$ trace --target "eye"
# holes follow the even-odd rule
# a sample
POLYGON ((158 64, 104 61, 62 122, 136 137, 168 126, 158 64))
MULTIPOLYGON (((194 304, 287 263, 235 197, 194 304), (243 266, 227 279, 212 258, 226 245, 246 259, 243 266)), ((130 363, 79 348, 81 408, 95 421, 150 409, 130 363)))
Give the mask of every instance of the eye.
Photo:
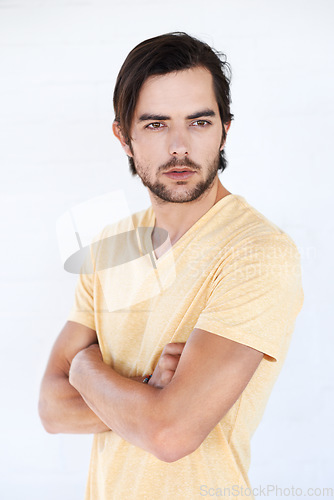
POLYGON ((196 120, 196 121, 192 123, 192 125, 202 127, 204 127, 211 124, 212 123, 207 120, 196 120))
POLYGON ((162 123, 158 122, 152 122, 154 123, 149 123, 145 128, 153 130, 157 130, 163 128, 164 125, 162 123))

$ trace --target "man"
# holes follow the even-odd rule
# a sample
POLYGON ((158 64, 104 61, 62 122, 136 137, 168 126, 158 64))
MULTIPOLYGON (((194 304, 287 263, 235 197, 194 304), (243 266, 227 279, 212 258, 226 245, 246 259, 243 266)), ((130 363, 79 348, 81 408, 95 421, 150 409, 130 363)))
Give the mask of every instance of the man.
POLYGON ((207 45, 183 33, 171 33, 144 41, 130 52, 119 73, 114 94, 115 119, 113 130, 129 159, 131 172, 139 176, 149 192, 152 207, 105 229, 91 248, 95 273, 81 275, 77 286, 75 304, 68 321, 54 345, 41 387, 40 414, 45 428, 50 432, 95 433, 86 498, 96 500, 128 498, 139 499, 195 498, 215 494, 236 498, 250 485, 247 475, 250 461, 249 441, 260 420, 270 393, 286 355, 295 320, 303 301, 298 250, 288 236, 254 209, 240 196, 232 194, 220 183, 218 172, 226 167, 224 148, 231 121, 228 67, 224 59, 207 45), (133 229, 147 231, 139 246, 145 246, 140 258, 120 264, 116 257, 127 246, 136 247, 133 236, 126 236, 120 248, 114 235, 132 235, 133 229), (167 239, 161 238, 161 231, 169 234, 167 239))

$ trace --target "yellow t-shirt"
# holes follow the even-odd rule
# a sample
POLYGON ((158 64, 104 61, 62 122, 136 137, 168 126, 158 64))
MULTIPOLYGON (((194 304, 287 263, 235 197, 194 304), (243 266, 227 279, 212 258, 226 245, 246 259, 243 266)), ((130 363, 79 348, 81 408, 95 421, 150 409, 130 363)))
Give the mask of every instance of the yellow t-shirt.
MULTIPOLYGON (((299 254, 293 240, 248 204, 242 196, 231 194, 220 200, 185 233, 167 252, 157 260, 152 250, 151 233, 155 223, 155 216, 151 207, 113 226, 108 226, 92 246, 92 256, 95 272, 91 274, 81 274, 77 286, 74 306, 68 319, 95 329, 97 334, 104 361, 121 374, 128 377, 152 373, 163 348, 169 341, 185 342, 196 327, 241 343, 263 352, 265 356, 242 395, 195 452, 173 463, 162 462, 151 454, 127 442, 112 431, 95 435, 93 444, 86 496, 86 500, 137 499, 190 499, 216 495, 228 498, 245 498, 245 488, 250 488, 247 474, 250 462, 250 439, 261 418, 271 390, 278 375, 287 352, 296 317, 303 303, 299 254)), ((247 490, 246 496, 253 498, 247 490)))

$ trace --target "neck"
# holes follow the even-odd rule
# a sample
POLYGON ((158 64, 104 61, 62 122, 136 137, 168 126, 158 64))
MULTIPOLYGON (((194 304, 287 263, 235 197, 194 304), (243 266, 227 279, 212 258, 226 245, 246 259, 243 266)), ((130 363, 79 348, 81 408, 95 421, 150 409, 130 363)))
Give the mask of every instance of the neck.
MULTIPOLYGON (((217 175, 212 185, 201 197, 191 202, 181 203, 171 203, 160 200, 150 193, 152 207, 156 217, 156 222, 155 226, 167 230, 170 240, 171 245, 173 245, 207 212, 220 200, 224 197, 231 193, 224 188, 217 175)), ((153 232, 153 244, 154 242, 154 230, 153 232)))

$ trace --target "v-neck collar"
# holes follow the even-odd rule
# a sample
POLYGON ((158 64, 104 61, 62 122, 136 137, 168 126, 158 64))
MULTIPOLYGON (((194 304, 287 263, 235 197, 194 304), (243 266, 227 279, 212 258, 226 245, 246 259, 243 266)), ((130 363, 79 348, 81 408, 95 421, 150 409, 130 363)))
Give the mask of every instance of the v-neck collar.
POLYGON ((202 225, 205 220, 210 218, 216 214, 232 197, 237 197, 239 196, 232 193, 225 196, 216 203, 204 214, 165 252, 158 258, 156 257, 155 252, 153 247, 152 236, 153 230, 156 224, 156 217, 152 206, 149 207, 149 227, 151 227, 151 232, 150 230, 148 240, 147 242, 151 250, 151 254, 155 262, 158 263, 168 255, 169 255, 171 251, 175 251, 179 245, 195 231, 196 231, 199 225, 202 225))

